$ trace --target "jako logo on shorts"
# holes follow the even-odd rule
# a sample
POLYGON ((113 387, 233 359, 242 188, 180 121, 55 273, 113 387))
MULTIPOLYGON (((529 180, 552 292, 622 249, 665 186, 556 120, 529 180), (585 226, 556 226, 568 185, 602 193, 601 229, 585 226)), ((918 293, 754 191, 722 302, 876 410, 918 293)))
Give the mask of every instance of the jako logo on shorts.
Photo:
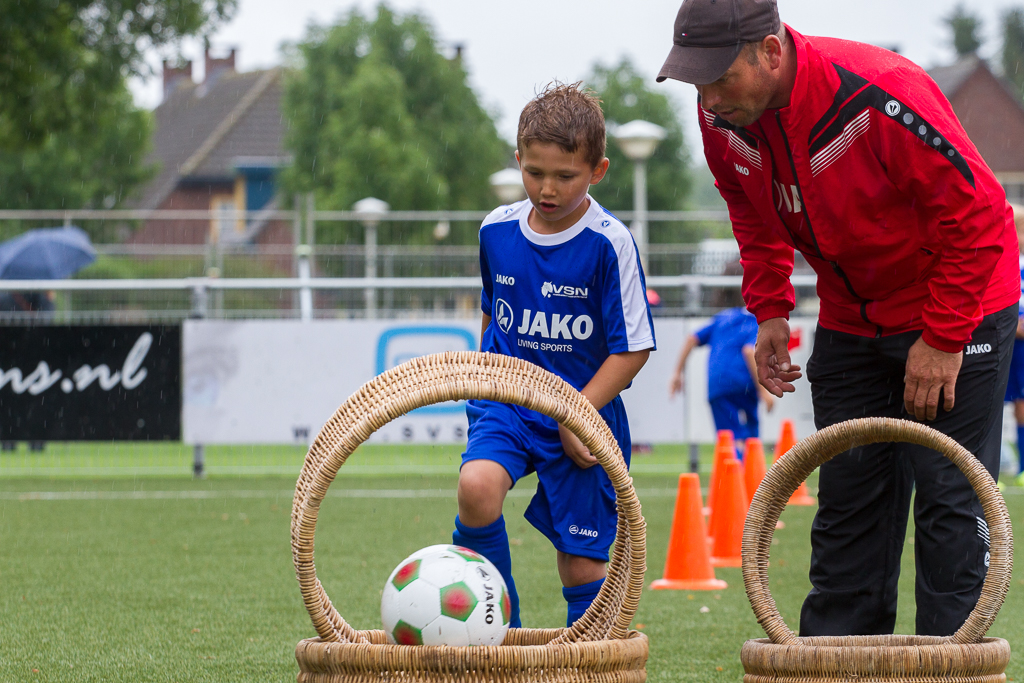
POLYGON ((576 525, 571 525, 569 528, 569 533, 572 535, 578 535, 585 536, 593 538, 597 538, 598 532, 594 530, 583 527, 579 527, 576 525))
POLYGON ((965 346, 964 351, 964 355, 974 355, 991 352, 992 348, 990 344, 984 343, 986 344, 970 344, 965 346))

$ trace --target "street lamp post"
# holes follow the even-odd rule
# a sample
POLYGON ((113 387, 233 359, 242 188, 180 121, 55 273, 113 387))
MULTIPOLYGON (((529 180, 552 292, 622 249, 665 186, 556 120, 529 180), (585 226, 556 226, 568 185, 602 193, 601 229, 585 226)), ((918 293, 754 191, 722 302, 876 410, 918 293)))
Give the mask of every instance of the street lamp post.
MULTIPOLYGON (((364 227, 365 233, 365 277, 371 281, 377 278, 377 228, 381 220, 390 209, 389 203, 371 196, 356 202, 353 206, 353 210, 359 217, 364 227)), ((376 287, 368 286, 364 291, 366 318, 371 319, 376 317, 376 287)))
POLYGON ((507 168, 490 175, 490 183, 501 204, 511 204, 526 198, 526 192, 522 180, 522 176, 520 170, 512 168, 507 168))
POLYGON ((641 120, 635 120, 617 127, 612 135, 627 158, 634 162, 634 219, 631 229, 636 240, 641 262, 646 270, 648 251, 646 168, 647 162, 666 135, 665 129, 653 123, 641 120))

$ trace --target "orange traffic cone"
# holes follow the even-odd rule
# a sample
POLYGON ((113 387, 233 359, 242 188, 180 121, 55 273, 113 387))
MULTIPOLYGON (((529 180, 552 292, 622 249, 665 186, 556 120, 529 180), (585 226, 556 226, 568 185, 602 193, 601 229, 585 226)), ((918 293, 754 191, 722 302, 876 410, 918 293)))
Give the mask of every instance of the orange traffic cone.
MULTIPOLYGON (((785 419, 782 423, 782 428, 779 439, 775 448, 774 462, 777 462, 779 458, 787 452, 796 442, 795 427, 793 421, 789 419, 785 419)), ((811 506, 816 504, 816 501, 809 493, 805 482, 801 482, 799 486, 792 495, 787 504, 790 505, 811 506)))
POLYGON ((748 507, 746 494, 744 489, 742 464, 737 460, 733 459, 724 462, 719 488, 716 494, 716 505, 714 512, 716 518, 711 561, 712 566, 723 566, 738 567, 742 565, 741 550, 744 523, 748 507))
POLYGON ((722 471, 721 464, 724 460, 736 457, 734 438, 732 430, 720 430, 717 434, 717 439, 715 449, 711 476, 709 484, 707 506, 703 511, 705 515, 711 515, 714 507, 714 497, 717 486, 716 485, 722 471))
POLYGON ((651 585, 652 589, 700 590, 719 590, 727 587, 726 582, 716 579, 711 565, 705 540, 704 518, 702 514, 699 476, 694 473, 680 474, 678 491, 665 569, 663 578, 655 581, 651 585))
POLYGON ((744 483, 748 507, 766 472, 765 458, 762 443, 759 438, 753 437, 746 440, 746 449, 744 457, 744 483))

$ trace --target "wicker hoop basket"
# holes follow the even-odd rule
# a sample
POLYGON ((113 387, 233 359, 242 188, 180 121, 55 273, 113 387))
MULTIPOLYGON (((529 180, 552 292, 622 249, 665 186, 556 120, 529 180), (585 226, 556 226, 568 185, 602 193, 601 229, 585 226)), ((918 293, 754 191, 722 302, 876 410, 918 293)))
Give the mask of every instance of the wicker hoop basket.
POLYGON ((641 683, 646 680, 647 637, 629 628, 642 592, 645 568, 645 521, 621 453, 609 428, 587 399, 558 377, 530 363, 507 356, 469 352, 451 352, 416 358, 378 376, 350 397, 321 429, 308 452, 294 495, 291 529, 293 557, 303 599, 319 637, 301 641, 296 648, 300 683, 341 683, 403 681, 408 683, 494 681, 516 683, 530 681, 616 683, 641 683), (619 521, 607 578, 595 602, 572 627, 556 629, 512 629, 501 646, 457 647, 390 645, 381 630, 356 631, 338 614, 317 578, 314 563, 314 537, 319 507, 337 473, 349 455, 377 429, 413 409, 438 402, 465 399, 484 399, 517 404, 557 419, 581 439, 608 474, 616 492, 619 521))
POLYGON ((911 421, 883 418, 867 418, 841 423, 820 431, 795 445, 770 469, 753 498, 746 521, 742 546, 742 569, 746 591, 755 615, 769 638, 746 641, 741 651, 745 683, 801 683, 847 681, 874 682, 910 682, 1003 683, 1011 649, 1005 640, 984 637, 995 618, 1009 588, 1012 566, 1012 532, 1007 508, 990 474, 970 452, 940 432, 911 421), (767 571, 773 530, 789 497, 815 468, 849 448, 880 442, 907 442, 932 448, 946 456, 962 470, 978 494, 990 531, 990 564, 978 602, 960 629, 950 637, 912 636, 906 635, 798 637, 784 623, 769 590, 767 571))

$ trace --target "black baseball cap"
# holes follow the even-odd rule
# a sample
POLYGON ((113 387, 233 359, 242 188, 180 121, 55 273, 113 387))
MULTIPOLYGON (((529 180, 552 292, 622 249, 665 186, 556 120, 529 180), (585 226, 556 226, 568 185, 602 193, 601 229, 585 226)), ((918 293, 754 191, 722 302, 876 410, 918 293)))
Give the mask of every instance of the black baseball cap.
POLYGON ((733 63, 746 43, 760 41, 769 35, 778 33, 781 27, 776 0, 684 0, 677 14, 674 26, 673 47, 657 78, 658 83, 670 78, 693 84, 704 85, 718 80, 733 63))

